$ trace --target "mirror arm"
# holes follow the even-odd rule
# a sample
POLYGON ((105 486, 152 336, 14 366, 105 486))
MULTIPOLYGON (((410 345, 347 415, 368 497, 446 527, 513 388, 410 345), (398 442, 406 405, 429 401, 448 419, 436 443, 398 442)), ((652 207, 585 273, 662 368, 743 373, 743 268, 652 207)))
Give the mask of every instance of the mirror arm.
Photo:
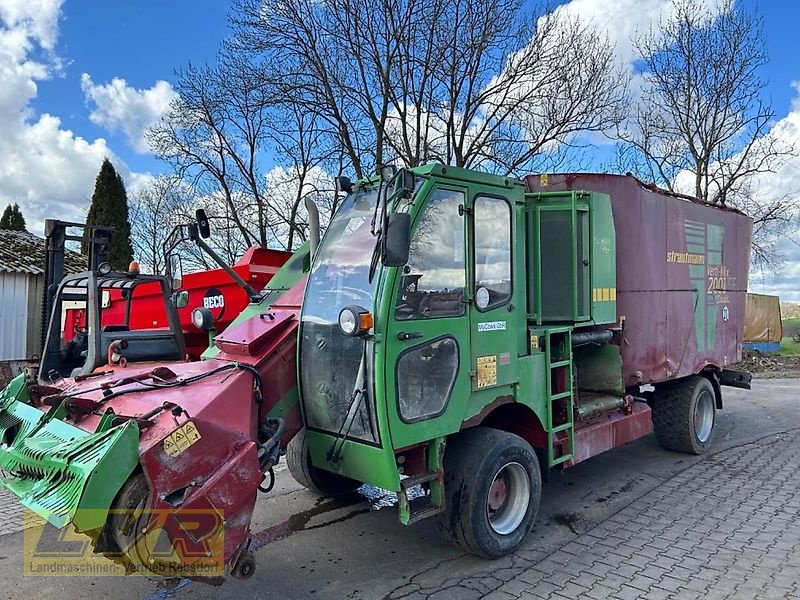
POLYGON ((261 295, 243 279, 199 236, 194 236, 193 241, 221 267, 247 294, 251 302, 257 302, 261 301, 261 295))

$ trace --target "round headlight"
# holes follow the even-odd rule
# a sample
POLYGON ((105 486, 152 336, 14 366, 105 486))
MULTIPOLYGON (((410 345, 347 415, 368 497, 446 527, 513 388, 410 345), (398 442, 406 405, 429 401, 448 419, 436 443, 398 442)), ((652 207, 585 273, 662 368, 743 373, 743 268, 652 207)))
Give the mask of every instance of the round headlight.
POLYGON ((97 266, 97 271, 99 275, 104 276, 108 275, 112 270, 110 263, 106 262, 102 262, 97 266))
POLYGON ((209 331, 213 326, 213 316, 208 308, 204 307, 197 307, 192 312, 191 318, 194 326, 204 331, 209 331))
POLYGON ((343 307, 339 314, 338 322, 341 332, 349 336, 361 336, 367 334, 374 324, 373 317, 369 311, 357 305, 343 307))
POLYGON ((346 335, 354 335, 358 327, 358 320, 357 316, 351 308, 347 307, 342 309, 339 315, 338 322, 341 331, 346 335))

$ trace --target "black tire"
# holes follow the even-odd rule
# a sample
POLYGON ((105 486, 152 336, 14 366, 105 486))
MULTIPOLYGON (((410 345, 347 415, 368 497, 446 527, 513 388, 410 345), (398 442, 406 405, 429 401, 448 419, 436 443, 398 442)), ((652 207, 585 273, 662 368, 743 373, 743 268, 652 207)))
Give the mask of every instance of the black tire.
POLYGON ((121 562, 126 568, 139 573, 147 573, 152 565, 150 561, 153 548, 149 547, 147 537, 142 534, 151 517, 149 500, 150 496, 150 491, 148 483, 144 474, 140 472, 129 478, 123 485, 117 495, 106 523, 106 528, 117 556, 122 555, 121 562))
POLYGON ((286 453, 286 459, 289 472, 300 485, 321 496, 332 497, 342 496, 354 493, 360 484, 355 480, 320 469, 312 465, 306 438, 306 429, 301 429, 288 445, 286 453))
POLYGON ((437 528, 444 539, 471 553, 487 558, 498 558, 516 550, 529 532, 536 518, 541 494, 541 474, 535 452, 525 440, 511 433, 483 427, 477 427, 463 432, 448 440, 444 457, 445 512, 437 516, 437 528), (529 492, 527 498, 514 501, 515 491, 527 488, 529 492), (497 497, 496 480, 504 492, 501 500, 497 497), (491 507, 492 502, 502 504, 496 508, 491 507))
POLYGON ((692 454, 703 454, 710 447, 714 432, 716 398, 713 386, 707 378, 695 375, 657 388, 651 405, 653 426, 659 444, 665 449, 692 454))

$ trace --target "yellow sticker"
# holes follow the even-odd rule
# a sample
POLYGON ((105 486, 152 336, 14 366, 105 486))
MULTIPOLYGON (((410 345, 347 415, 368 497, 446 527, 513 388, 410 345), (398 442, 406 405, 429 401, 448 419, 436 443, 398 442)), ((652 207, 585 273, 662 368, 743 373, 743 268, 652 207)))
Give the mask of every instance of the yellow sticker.
POLYGON ((164 439, 163 446, 165 453, 170 456, 174 457, 179 455, 196 442, 202 438, 199 432, 195 425, 190 420, 164 439))
POLYGON ((497 379, 497 360, 495 355, 483 356, 477 357, 477 388, 481 388, 496 385, 497 379))
POLYGON ((548 176, 547 174, 544 174, 540 175, 540 186, 543 187, 547 187, 548 185, 548 176))

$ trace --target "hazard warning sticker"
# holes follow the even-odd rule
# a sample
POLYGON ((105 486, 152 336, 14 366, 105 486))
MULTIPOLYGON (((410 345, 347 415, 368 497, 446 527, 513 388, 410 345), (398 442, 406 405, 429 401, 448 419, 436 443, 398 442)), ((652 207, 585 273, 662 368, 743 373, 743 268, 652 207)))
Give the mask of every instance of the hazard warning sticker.
POLYGON ((179 455, 196 442, 202 438, 195 425, 189 421, 169 435, 164 440, 163 445, 165 453, 170 456, 174 457, 179 455))

